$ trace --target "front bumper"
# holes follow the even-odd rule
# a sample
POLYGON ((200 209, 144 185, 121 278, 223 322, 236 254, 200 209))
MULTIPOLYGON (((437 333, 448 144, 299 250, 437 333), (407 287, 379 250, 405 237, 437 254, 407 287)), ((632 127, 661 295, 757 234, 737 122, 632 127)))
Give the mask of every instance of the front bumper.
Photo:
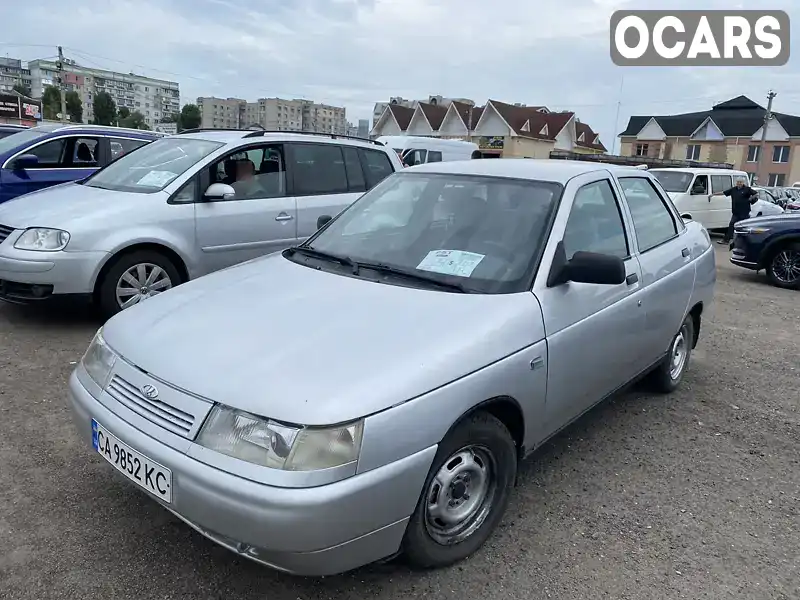
POLYGON ((744 234, 734 231, 733 246, 730 261, 734 265, 753 270, 759 270, 762 268, 760 264, 760 250, 763 244, 762 236, 756 235, 744 234))
POLYGON ((162 505, 206 537, 246 557, 276 569, 300 575, 318 576, 338 574, 398 553, 409 517, 413 512, 436 450, 435 446, 397 461, 335 483, 312 488, 279 488, 248 480, 200 462, 146 434, 121 419, 93 397, 80 381, 76 370, 69 379, 69 397, 76 425, 83 440, 91 447, 91 419, 95 419, 120 440, 172 471, 172 503, 162 505))
POLYGON ((90 294, 94 291, 95 278, 108 256, 107 252, 98 251, 76 252, 47 252, 25 251, 12 248, 15 234, 0 245, 0 298, 15 302, 28 302, 44 299, 53 295, 90 294))

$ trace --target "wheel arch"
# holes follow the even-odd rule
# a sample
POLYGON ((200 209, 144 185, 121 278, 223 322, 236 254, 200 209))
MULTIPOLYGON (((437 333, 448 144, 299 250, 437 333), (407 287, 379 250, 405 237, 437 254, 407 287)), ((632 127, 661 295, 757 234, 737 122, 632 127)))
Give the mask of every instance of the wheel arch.
POLYGON ((97 298, 103 279, 108 272, 122 257, 137 251, 147 250, 161 253, 171 260, 179 272, 181 279, 181 283, 188 281, 189 277, 189 273, 187 265, 182 256, 174 249, 162 243, 154 242, 139 242, 119 249, 113 253, 109 254, 105 261, 100 267, 95 277, 93 287, 93 295, 97 298))
POLYGON ((793 232, 791 233, 785 234, 768 241, 759 255, 759 268, 766 268, 769 262, 776 252, 787 244, 800 243, 800 232, 793 232))
POLYGON ((487 399, 473 406, 460 415, 453 423, 444 435, 443 439, 462 422, 478 412, 485 412, 497 418, 508 430, 516 446, 519 461, 526 455, 524 444, 526 428, 524 417, 524 413, 520 404, 514 397, 503 395, 487 399))
POLYGON ((704 305, 702 301, 695 304, 690 310, 688 314, 692 319, 693 329, 692 349, 696 348, 699 339, 702 316, 704 305))

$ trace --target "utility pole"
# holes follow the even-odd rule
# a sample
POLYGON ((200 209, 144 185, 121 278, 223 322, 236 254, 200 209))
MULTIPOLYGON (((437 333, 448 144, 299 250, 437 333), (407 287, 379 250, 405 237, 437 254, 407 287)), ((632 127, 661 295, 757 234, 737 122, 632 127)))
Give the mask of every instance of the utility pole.
POLYGON ((64 70, 64 57, 62 47, 58 45, 58 59, 57 64, 59 89, 60 93, 61 113, 61 122, 66 124, 66 102, 65 93, 64 70))
POLYGON ((771 110, 773 101, 777 94, 773 90, 769 90, 767 95, 768 101, 767 108, 764 117, 761 135, 760 145, 758 147, 758 156, 756 176, 756 182, 760 185, 766 185, 766 183, 762 183, 760 179, 764 157, 765 145, 768 126, 769 123, 773 117, 771 110))

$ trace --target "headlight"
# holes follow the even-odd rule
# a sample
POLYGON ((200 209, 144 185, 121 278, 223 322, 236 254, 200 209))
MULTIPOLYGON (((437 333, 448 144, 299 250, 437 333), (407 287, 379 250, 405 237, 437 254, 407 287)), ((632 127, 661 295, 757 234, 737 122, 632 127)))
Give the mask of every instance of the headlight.
POLYGON ((759 227, 742 227, 744 228, 735 229, 735 232, 746 234, 758 234, 770 232, 769 228, 759 227))
POLYGON ((101 388, 105 388, 116 360, 116 355, 106 344, 102 336, 102 329, 94 337, 82 359, 81 363, 88 374, 101 388))
POLYGON ((44 228, 29 228, 20 236, 14 245, 15 248, 24 250, 47 251, 53 252, 63 250, 70 240, 70 234, 63 230, 44 228))
POLYGON ((216 405, 205 422, 197 439, 197 443, 207 448, 238 459, 266 467, 290 471, 314 471, 340 466, 356 461, 359 455, 363 429, 363 421, 325 428, 288 426, 241 411, 220 405, 216 405))

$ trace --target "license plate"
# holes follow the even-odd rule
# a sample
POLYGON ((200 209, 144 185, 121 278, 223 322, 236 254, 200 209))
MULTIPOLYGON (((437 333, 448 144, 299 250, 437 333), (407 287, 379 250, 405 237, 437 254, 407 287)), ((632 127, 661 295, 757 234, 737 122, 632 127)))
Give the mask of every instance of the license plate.
POLYGON ((92 419, 92 443, 95 451, 121 473, 138 485, 167 503, 171 503, 172 474, 170 470, 138 452, 122 442, 106 430, 96 420, 92 419))

